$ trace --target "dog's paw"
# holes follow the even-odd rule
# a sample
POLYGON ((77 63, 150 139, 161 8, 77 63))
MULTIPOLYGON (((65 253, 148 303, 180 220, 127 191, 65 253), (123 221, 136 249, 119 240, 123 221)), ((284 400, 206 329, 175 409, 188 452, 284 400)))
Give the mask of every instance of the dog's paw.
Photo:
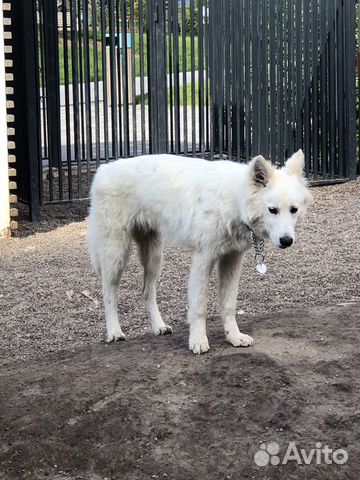
POLYGON ((107 332, 107 342, 109 343, 117 341, 124 341, 125 339, 125 335, 122 331, 121 328, 113 330, 107 332))
POLYGON ((189 343, 189 349, 195 354, 199 355, 203 353, 206 353, 210 348, 208 340, 209 339, 205 336, 206 337, 196 338, 194 339, 190 338, 189 343))
POLYGON ((163 335, 172 334, 173 332, 172 327, 168 325, 164 324, 165 325, 162 325, 153 329, 153 331, 154 335, 158 336, 159 335, 163 335))
POLYGON ((238 334, 226 337, 227 342, 236 347, 246 347, 250 346, 254 344, 254 342, 253 338, 248 335, 240 333, 238 333, 238 334))

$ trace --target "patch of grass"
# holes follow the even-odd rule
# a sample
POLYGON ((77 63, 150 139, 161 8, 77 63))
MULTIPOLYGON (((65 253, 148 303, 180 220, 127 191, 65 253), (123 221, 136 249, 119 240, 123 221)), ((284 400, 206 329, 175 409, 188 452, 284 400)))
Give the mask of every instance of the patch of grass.
MULTIPOLYGON (((191 84, 184 85, 180 86, 179 90, 179 94, 180 106, 185 106, 185 93, 186 95, 186 106, 191 107, 194 103, 195 107, 199 105, 199 82, 195 82, 193 90, 191 84)), ((144 94, 145 104, 149 104, 149 94, 144 94)), ((136 104, 141 104, 141 96, 137 94, 136 99, 136 104)), ((173 89, 172 96, 172 103, 174 106, 174 101, 175 95, 173 89)), ((168 105, 170 105, 170 91, 168 91, 168 105)), ((204 100, 205 103, 205 97, 204 100)))
MULTIPOLYGON (((65 67, 64 46, 61 44, 59 44, 59 71, 60 83, 62 86, 65 82, 65 67)), ((95 81, 95 66, 94 51, 92 47, 89 50, 89 65, 90 81, 95 81)), ((73 78, 72 51, 71 47, 68 47, 67 55, 68 59, 67 63, 68 67, 69 83, 73 83, 73 78)), ((103 79, 103 75, 102 56, 101 48, 99 48, 97 52, 98 75, 98 79, 101 80, 103 79)), ((78 66, 77 70, 78 80, 79 82, 80 72, 80 65, 81 65, 84 77, 85 68, 84 59, 82 58, 82 63, 80 64, 80 59, 78 57, 78 66)))
MULTIPOLYGON (((189 106, 195 104, 196 106, 199 105, 199 82, 195 82, 192 89, 192 84, 181 85, 179 89, 179 95, 180 105, 183 106, 185 105, 185 98, 186 100, 186 105, 189 106)), ((172 103, 174 104, 175 97, 175 93, 173 88, 172 97, 172 103)), ((170 105, 170 92, 168 92, 168 102, 170 105)))
MULTIPOLYGON (((186 48, 185 63, 183 60, 183 41, 182 37, 179 37, 179 56, 178 60, 180 73, 184 70, 184 62, 186 65, 186 71, 190 71, 192 66, 191 59, 192 57, 191 52, 192 48, 191 36, 186 36, 186 48)), ((59 69, 60 83, 62 86, 65 82, 65 69, 64 46, 61 40, 59 43, 59 69)), ((140 76, 140 64, 141 60, 140 51, 140 39, 138 33, 135 36, 135 76, 140 76)), ((89 65, 90 81, 95 81, 95 65, 93 44, 89 44, 89 65)), ((103 58, 101 44, 98 43, 97 55, 98 73, 98 79, 103 80, 103 58)), ((69 41, 69 43, 67 55, 69 75, 69 83, 73 83, 72 54, 72 49, 69 41)), ((193 62, 195 71, 198 69, 198 37, 193 38, 193 45, 195 54, 193 62)), ((143 70, 145 77, 147 74, 147 38, 145 35, 143 38, 144 61, 143 66, 143 70)), ((78 58, 78 65, 77 72, 79 78, 80 64, 84 73, 84 65, 84 58, 78 58)), ((166 61, 168 73, 169 71, 169 57, 166 61)), ((167 51, 169 51, 169 39, 167 39, 168 45, 167 51)), ((174 65, 171 66, 174 70, 174 65)))

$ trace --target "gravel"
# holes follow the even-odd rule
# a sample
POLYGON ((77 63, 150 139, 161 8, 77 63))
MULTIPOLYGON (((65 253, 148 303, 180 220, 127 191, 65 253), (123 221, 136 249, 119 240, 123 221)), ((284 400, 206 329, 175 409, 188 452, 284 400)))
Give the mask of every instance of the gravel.
MULTIPOLYGON (((61 350, 75 350, 84 345, 104 341, 105 331, 100 282, 91 268, 86 248, 86 203, 45 207, 42 222, 30 223, 21 217, 19 230, 13 238, 0 240, 0 323, 2 334, 0 341, 0 363, 7 363, 15 359, 22 360, 61 350)), ((358 181, 331 186, 312 188, 315 201, 307 216, 298 227, 296 244, 285 252, 266 244, 268 273, 264 278, 256 272, 252 253, 247 255, 240 282, 238 300, 238 317, 240 324, 259 314, 310 306, 325 306, 356 301, 359 293, 359 240, 358 181)), ((186 285, 190 262, 190 254, 168 246, 165 250, 164 267, 158 286, 158 300, 164 319, 175 326, 186 321, 186 285)), ((120 319, 128 338, 148 332, 148 322, 141 296, 142 272, 134 252, 122 279, 119 298, 120 319)), ((215 276, 211 280, 208 312, 209 316, 218 315, 215 276)))

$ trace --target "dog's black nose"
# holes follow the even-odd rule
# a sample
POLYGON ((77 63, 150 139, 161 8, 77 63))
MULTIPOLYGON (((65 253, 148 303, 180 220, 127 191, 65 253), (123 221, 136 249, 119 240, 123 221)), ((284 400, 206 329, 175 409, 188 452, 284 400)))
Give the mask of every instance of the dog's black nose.
POLYGON ((281 248, 286 248, 291 246, 293 242, 293 240, 292 238, 288 236, 285 236, 280 238, 280 244, 281 248))

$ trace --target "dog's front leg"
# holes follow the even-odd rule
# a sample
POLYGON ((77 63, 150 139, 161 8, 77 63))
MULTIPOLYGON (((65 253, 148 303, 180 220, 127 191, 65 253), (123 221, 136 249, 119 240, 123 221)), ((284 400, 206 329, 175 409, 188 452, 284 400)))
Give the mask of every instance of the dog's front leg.
POLYGON ((188 321, 190 326, 189 349, 196 354, 206 353, 210 349, 206 331, 206 323, 207 301, 209 279, 213 265, 213 261, 207 252, 196 252, 193 257, 188 286, 188 321))
POLYGON ((239 252, 233 252, 220 257, 218 264, 219 292, 219 298, 222 320, 223 320, 226 339, 229 343, 236 347, 241 346, 245 347, 253 344, 253 339, 248 335, 241 333, 236 322, 235 316, 238 287, 243 254, 239 252))

